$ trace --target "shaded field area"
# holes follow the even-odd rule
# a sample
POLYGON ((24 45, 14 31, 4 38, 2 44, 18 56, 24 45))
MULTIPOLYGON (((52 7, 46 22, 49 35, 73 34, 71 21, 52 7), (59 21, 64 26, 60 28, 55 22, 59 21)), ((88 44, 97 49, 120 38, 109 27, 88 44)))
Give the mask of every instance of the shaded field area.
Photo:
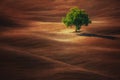
POLYGON ((119 4, 118 0, 106 0, 102 1, 90 0, 78 0, 80 1, 74 0, 34 0, 1 0, 0 5, 0 80, 120 80, 120 26, 119 22, 120 20, 120 11, 119 4), (78 7, 86 10, 92 20, 92 24, 87 27, 83 26, 83 28, 77 33, 74 32, 74 28, 70 28, 66 29, 66 27, 60 22, 70 8, 75 6, 79 6, 78 7))
POLYGON ((119 25, 113 26, 115 25, 108 24, 94 23, 92 24, 88 27, 82 28, 80 33, 74 33, 74 28, 72 28, 66 29, 64 25, 60 23, 49 23, 37 22, 35 23, 31 23, 31 26, 22 28, 10 29, 0 33, 1 34, 0 39, 0 79, 3 80, 56 80, 119 80, 120 78, 120 69, 119 71, 120 65, 120 35, 119 31, 120 31, 119 25))

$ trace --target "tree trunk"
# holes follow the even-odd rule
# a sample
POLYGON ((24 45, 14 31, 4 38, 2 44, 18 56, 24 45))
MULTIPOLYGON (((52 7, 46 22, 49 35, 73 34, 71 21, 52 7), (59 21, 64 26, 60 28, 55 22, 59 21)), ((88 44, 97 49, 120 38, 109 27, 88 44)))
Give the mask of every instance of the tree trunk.
POLYGON ((77 26, 75 29, 75 32, 77 32, 77 26))
POLYGON ((79 26, 79 31, 81 28, 81 26, 79 26))
POLYGON ((77 31, 81 29, 81 26, 76 25, 75 32, 79 32, 77 31))

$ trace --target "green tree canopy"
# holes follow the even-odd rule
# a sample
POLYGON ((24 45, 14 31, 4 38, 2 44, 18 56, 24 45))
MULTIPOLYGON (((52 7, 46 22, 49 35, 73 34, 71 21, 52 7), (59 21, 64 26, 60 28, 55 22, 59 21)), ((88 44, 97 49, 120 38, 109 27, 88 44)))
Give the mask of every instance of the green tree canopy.
POLYGON ((62 21, 67 27, 74 26, 76 27, 75 31, 77 32, 78 29, 79 31, 82 25, 88 26, 89 23, 91 23, 91 20, 90 20, 88 15, 85 10, 77 8, 76 6, 75 8, 71 8, 69 12, 67 13, 66 17, 63 18, 62 21))

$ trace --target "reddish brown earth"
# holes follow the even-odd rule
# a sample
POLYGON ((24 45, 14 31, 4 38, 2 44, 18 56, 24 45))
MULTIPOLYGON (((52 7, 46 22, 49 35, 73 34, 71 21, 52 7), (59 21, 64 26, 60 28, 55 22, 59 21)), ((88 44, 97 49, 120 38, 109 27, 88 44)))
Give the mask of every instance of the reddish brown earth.
POLYGON ((78 0, 80 1, 72 0, 65 0, 67 1, 61 0, 1 0, 0 7, 0 80, 120 80, 120 28, 119 19, 120 15, 119 4, 118 0, 106 0, 102 1, 90 0, 78 0), (61 19, 69 9, 74 6, 78 6, 85 9, 89 14, 92 20, 92 24, 87 27, 82 26, 81 32, 75 33, 73 28, 66 28, 61 22, 60 24, 61 19))
POLYGON ((41 23, 37 22, 33 24, 30 25, 34 25, 34 27, 15 29, 4 32, 1 33, 0 40, 0 52, 1 50, 0 57, 0 62, 1 60, 0 67, 1 71, 0 76, 1 74, 1 80, 8 80, 6 79, 13 80, 119 80, 120 78, 120 73, 119 69, 120 65, 120 48, 119 50, 120 44, 120 36, 119 32, 116 32, 119 30, 119 26, 114 26, 114 29, 110 27, 112 27, 113 26, 100 25, 102 23, 94 23, 88 27, 84 28, 81 29, 82 32, 78 33, 74 33, 73 30, 75 29, 66 29, 64 25, 60 23, 41 23))

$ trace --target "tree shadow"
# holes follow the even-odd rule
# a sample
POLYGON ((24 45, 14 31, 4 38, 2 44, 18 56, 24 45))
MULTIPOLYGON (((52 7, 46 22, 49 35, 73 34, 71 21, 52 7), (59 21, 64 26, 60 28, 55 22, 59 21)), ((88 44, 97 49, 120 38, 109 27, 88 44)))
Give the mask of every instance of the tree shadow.
POLYGON ((82 36, 93 37, 104 38, 114 40, 119 39, 117 37, 105 35, 101 35, 89 33, 80 33, 76 35, 82 36))

